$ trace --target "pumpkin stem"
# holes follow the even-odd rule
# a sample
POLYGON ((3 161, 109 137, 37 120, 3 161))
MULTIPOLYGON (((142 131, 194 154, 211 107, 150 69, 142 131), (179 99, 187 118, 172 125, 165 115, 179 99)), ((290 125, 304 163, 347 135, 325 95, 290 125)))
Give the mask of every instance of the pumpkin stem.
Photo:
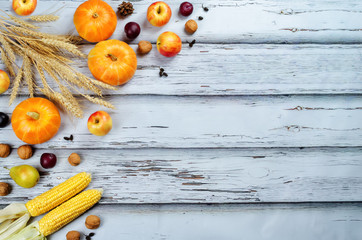
POLYGON ((111 58, 112 61, 117 61, 118 59, 115 55, 111 54, 107 54, 106 56, 110 58, 111 58))
POLYGON ((35 120, 38 120, 40 116, 40 114, 36 112, 27 112, 27 115, 35 120))
POLYGON ((92 17, 94 18, 98 18, 99 17, 98 13, 94 12, 96 13, 93 13, 92 17))

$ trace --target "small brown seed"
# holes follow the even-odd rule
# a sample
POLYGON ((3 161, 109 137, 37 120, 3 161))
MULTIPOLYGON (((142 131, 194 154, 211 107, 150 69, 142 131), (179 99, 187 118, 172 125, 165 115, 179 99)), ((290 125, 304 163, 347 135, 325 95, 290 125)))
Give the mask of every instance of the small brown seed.
POLYGON ((196 21, 192 20, 188 20, 185 25, 185 28, 186 32, 191 33, 189 34, 193 34, 198 29, 198 25, 197 25, 196 21))
POLYGON ((24 160, 29 159, 33 154, 33 150, 31 146, 27 145, 23 145, 19 147, 17 151, 19 157, 24 160))

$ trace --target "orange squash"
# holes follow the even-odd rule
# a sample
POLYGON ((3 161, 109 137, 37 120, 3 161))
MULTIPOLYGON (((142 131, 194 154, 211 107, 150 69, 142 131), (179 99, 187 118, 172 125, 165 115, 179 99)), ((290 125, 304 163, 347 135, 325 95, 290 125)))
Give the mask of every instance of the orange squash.
POLYGON ((38 144, 43 143, 49 140, 56 135, 61 123, 61 118, 58 110, 54 104, 48 100, 44 98, 34 97, 36 98, 30 98, 24 101, 17 105, 12 114, 11 121, 13 130, 18 138, 25 142, 29 144, 38 144))
POLYGON ((110 5, 105 2, 101 0, 88 0, 80 5, 76 10, 74 16, 73 21, 77 31, 81 37, 90 42, 97 42, 102 41, 108 39, 112 35, 116 28, 117 24, 117 18, 116 14, 110 5))
POLYGON ((91 72, 96 79, 109 84, 114 85, 120 85, 125 83, 129 81, 133 76, 137 68, 137 59, 136 54, 132 48, 126 43, 121 41, 112 39, 112 40, 103 41, 97 44, 90 52, 88 56, 88 66, 91 72))

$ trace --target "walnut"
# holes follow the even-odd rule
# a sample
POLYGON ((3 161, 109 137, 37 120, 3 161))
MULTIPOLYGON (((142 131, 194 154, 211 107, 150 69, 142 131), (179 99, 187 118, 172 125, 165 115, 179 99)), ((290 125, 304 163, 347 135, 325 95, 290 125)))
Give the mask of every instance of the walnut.
POLYGON ((7 183, 4 182, 0 182, 0 196, 5 196, 9 194, 11 190, 11 186, 7 183))
POLYGON ((152 44, 148 41, 140 41, 138 44, 138 49, 139 53, 144 54, 145 54, 149 53, 152 49, 152 44))
POLYGON ((197 25, 196 21, 192 20, 188 20, 185 25, 185 28, 186 32, 190 33, 188 34, 193 34, 198 29, 198 25, 197 25))
POLYGON ((81 160, 80 156, 76 153, 72 153, 68 158, 68 162, 73 166, 76 166, 80 164, 81 160))
POLYGON ((89 215, 86 219, 85 224, 88 229, 97 229, 99 227, 100 223, 100 218, 98 216, 94 215, 89 215))
POLYGON ((77 231, 76 231, 72 230, 74 231, 69 231, 66 235, 66 239, 69 240, 79 240, 81 236, 79 232, 77 231))
POLYGON ((21 159, 26 160, 24 159, 29 159, 33 154, 33 150, 31 146, 29 145, 23 145, 19 147, 17 151, 18 154, 21 159))
POLYGON ((5 144, 0 144, 0 156, 1 158, 5 158, 8 157, 11 151, 11 149, 9 145, 5 144))

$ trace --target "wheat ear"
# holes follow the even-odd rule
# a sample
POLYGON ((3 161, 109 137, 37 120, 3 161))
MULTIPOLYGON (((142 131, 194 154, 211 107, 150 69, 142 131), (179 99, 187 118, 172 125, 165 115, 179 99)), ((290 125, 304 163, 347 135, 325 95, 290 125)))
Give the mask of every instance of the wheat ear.
POLYGON ((23 60, 24 72, 24 78, 28 86, 28 89, 30 97, 34 97, 34 88, 33 75, 31 67, 31 61, 29 57, 25 56, 24 56, 23 60))
POLYGON ((23 68, 20 68, 18 72, 16 78, 15 77, 13 87, 9 101, 9 107, 12 104, 15 99, 18 92, 19 87, 22 79, 23 77, 23 68))
POLYGON ((59 18, 60 17, 52 14, 47 14, 45 15, 34 15, 29 17, 30 20, 37 22, 46 22, 57 21, 59 18))
POLYGON ((0 47, 1 57, 1 58, 4 63, 6 67, 9 72, 10 76, 14 77, 16 75, 13 67, 13 64, 5 52, 2 47, 0 47))

